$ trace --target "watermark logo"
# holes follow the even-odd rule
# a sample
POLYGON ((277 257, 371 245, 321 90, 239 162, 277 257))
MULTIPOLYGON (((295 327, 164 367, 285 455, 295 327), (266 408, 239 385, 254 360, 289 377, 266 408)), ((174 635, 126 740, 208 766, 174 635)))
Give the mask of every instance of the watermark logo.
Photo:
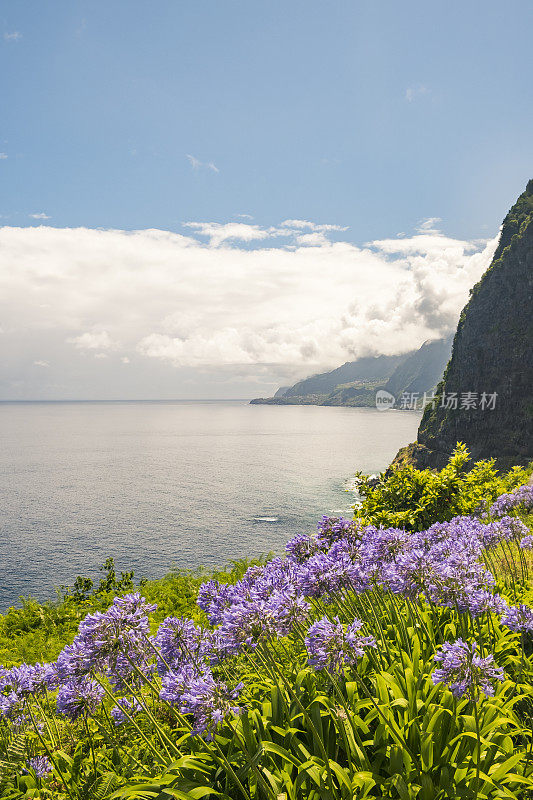
POLYGON ((378 390, 376 393, 375 403, 378 411, 384 411, 394 407, 396 399, 392 394, 384 390, 378 390))
POLYGON ((498 396, 496 392, 492 393, 486 392, 444 392, 438 396, 433 393, 403 392, 396 403, 396 397, 384 390, 377 390, 376 395, 376 408, 381 411, 395 407, 400 410, 423 411, 425 407, 429 405, 433 408, 439 407, 449 410, 456 410, 467 411, 472 410, 491 411, 495 409, 498 396))
POLYGON ((413 393, 403 392, 400 398, 398 408, 402 410, 422 410, 428 405, 434 408, 440 407, 449 410, 460 410, 465 411, 472 410, 491 411, 495 409, 498 393, 478 392, 466 391, 468 392, 444 392, 440 395, 424 392, 422 396, 417 392, 413 393))

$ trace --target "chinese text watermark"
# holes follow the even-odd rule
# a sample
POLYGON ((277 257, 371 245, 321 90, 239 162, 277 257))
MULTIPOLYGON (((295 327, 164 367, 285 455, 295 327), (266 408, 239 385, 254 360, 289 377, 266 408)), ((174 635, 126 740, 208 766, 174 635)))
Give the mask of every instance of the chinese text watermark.
POLYGON ((463 392, 445 392, 437 395, 433 392, 403 392, 398 399, 385 390, 377 390, 376 395, 376 409, 385 410, 392 408, 396 408, 400 410, 422 410, 429 405, 433 408, 439 407, 449 410, 474 410, 491 411, 495 409, 497 400, 497 393, 467 391, 463 392))

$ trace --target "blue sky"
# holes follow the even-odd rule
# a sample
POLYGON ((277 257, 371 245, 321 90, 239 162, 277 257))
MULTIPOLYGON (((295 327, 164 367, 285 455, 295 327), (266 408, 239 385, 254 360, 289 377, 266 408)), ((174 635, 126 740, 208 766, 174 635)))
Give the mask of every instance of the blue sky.
POLYGON ((533 169, 533 95, 531 41, 533 6, 532 2, 327 2, 201 0, 87 2, 26 2, 4 4, 1 14, 0 76, 3 112, 0 125, 1 149, 9 157, 1 162, 1 213, 17 224, 33 224, 27 214, 44 212, 56 226, 178 229, 181 221, 201 219, 224 221, 246 213, 267 224, 295 217, 349 225, 352 239, 360 242, 411 229, 421 217, 441 216, 448 233, 462 237, 482 236, 494 230, 533 169), (219 168, 192 167, 187 154, 219 168))
MULTIPOLYGON (((424 258, 427 272, 434 270, 436 245, 449 250, 446 238, 464 242, 495 237, 504 214, 533 174, 533 95, 531 44, 532 2, 353 2, 196 0, 91 2, 26 0, 3 5, 0 15, 0 215, 4 229, 38 227, 43 236, 37 240, 9 233, 7 272, 17 269, 28 253, 41 249, 42 263, 68 263, 69 228, 133 230, 158 229, 185 235, 204 248, 211 228, 183 228, 183 222, 250 226, 214 242, 215 253, 201 275, 224 271, 247 250, 267 246, 282 260, 303 245, 319 251, 325 231, 309 227, 304 241, 294 232, 290 243, 271 233, 286 219, 338 226, 326 232, 328 240, 342 247, 417 235, 419 226, 444 231, 409 255, 376 245, 384 263, 404 257, 403 272, 413 272, 412 258, 424 258)), ((54 334, 74 359, 84 348, 71 343, 88 333, 116 343, 100 353, 99 364, 77 366, 52 348, 40 353, 60 304, 73 301, 69 293, 39 304, 50 309, 50 319, 36 323, 30 306, 21 315, 33 321, 15 334, 15 320, 5 327, 13 360, 0 388, 3 396, 81 396, 95 380, 94 369, 111 370, 110 359, 150 359, 145 340, 154 334, 180 340, 154 357, 168 364, 169 394, 252 396, 290 379, 376 348, 375 337, 348 325, 355 339, 320 353, 320 331, 308 328, 299 346, 305 359, 239 343, 239 352, 260 352, 261 375, 240 375, 249 365, 227 356, 227 368, 239 367, 222 389, 208 369, 232 338, 224 326, 208 331, 205 320, 196 320, 194 354, 184 359, 181 343, 185 334, 148 325, 134 333, 126 327, 112 335, 110 318, 96 306, 64 321, 54 334), (58 373, 47 388, 29 374, 39 361, 52 369, 56 359, 58 373), (215 355, 200 357, 216 336, 215 355), (179 369, 194 371, 183 380, 179 369)), ((464 252, 453 261, 460 287, 446 322, 427 319, 401 343, 406 349, 428 334, 439 335, 449 329, 485 259, 465 270, 464 252)), ((248 323, 234 303, 258 265, 254 261, 224 300, 239 336, 248 323)), ((288 315, 260 330, 264 341, 290 339, 288 315)), ((104 269, 94 236, 79 274, 104 269)), ((340 251, 321 250, 311 269, 334 272, 340 251)), ((118 383, 114 393, 143 394, 142 366, 138 363, 136 389, 118 383)), ((280 266, 272 309, 283 305, 285 274, 280 266)), ((297 322, 301 331, 317 316, 313 297, 297 322)), ((18 303, 51 278, 41 276, 14 301, 18 303)), ((427 303, 427 297, 408 300, 402 293, 410 312, 427 303)), ((183 308, 183 296, 164 311, 165 319, 183 308)), ((431 289, 432 302, 443 303, 441 284, 431 289)), ((352 287, 356 304, 364 267, 352 287)), ((254 301, 247 296, 242 300, 255 317, 254 301)), ((148 243, 145 268, 150 270, 152 242, 148 243)), ((202 303, 188 291, 189 306, 202 303)), ((399 299, 392 295, 386 300, 390 309, 399 299)), ((293 302, 305 302, 298 290, 293 302)), ((101 387, 110 382, 102 371, 101 387)))

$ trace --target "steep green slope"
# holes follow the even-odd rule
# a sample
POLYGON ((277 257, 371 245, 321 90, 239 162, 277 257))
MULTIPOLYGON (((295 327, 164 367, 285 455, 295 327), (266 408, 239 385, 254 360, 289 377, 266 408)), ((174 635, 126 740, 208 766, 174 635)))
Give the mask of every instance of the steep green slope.
POLYGON ((364 357, 352 362, 347 362, 343 365, 331 371, 315 375, 300 381, 286 391, 283 396, 287 398, 292 397, 300 397, 309 395, 328 394, 340 385, 360 381, 372 381, 381 379, 386 380, 392 375, 397 366, 403 362, 411 353, 395 356, 364 357))
POLYGON ((458 441, 465 442, 474 459, 495 457, 502 470, 516 464, 524 465, 533 459, 533 180, 529 180, 525 191, 518 199, 505 218, 500 241, 489 269, 471 292, 471 298, 462 313, 454 340, 451 360, 438 391, 439 401, 434 408, 428 406, 421 421, 416 445, 410 446, 409 458, 416 466, 443 467, 458 441), (465 392, 471 392, 476 400, 475 407, 461 407, 465 392), (454 392, 459 400, 455 409, 453 398, 454 392))
POLYGON ((421 395, 434 389, 440 381, 451 354, 453 335, 446 338, 426 342, 414 353, 398 366, 385 385, 384 389, 399 398, 402 393, 417 393, 421 395))

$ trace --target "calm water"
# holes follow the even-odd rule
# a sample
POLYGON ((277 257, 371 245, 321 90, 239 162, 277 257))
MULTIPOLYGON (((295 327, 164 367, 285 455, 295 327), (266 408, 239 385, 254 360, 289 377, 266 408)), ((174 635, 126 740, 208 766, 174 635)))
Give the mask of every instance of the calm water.
POLYGON ((78 573, 97 579, 99 565, 112 554, 119 570, 135 570, 136 576, 159 577, 171 568, 222 565, 230 559, 282 549, 286 540, 299 531, 311 531, 322 513, 349 512, 353 499, 344 486, 357 468, 370 473, 384 469, 400 447, 415 438, 419 415, 414 413, 304 406, 251 406, 244 402, 90 403, 0 403, 2 446, 0 456, 1 485, 0 610, 30 593, 41 598, 54 596, 54 586, 72 583, 78 573))

